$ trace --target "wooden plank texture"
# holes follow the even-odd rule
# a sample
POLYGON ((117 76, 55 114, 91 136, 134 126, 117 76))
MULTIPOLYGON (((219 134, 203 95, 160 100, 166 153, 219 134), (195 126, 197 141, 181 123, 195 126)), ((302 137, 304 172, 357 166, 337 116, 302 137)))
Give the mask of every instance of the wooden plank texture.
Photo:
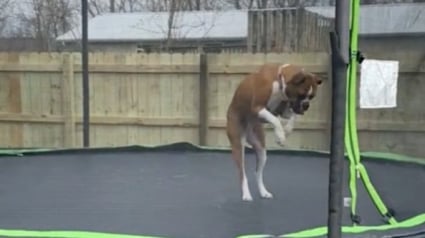
POLYGON ((74 68, 72 54, 63 54, 63 69, 62 86, 63 104, 64 126, 64 133, 63 137, 64 141, 64 147, 71 147, 75 146, 76 139, 75 108, 75 103, 74 68))

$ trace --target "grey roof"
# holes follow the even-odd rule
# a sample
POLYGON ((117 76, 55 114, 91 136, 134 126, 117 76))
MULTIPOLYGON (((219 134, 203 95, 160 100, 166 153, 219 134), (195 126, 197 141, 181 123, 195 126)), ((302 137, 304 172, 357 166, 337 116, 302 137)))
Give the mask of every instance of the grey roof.
MULTIPOLYGON (((89 20, 88 27, 88 41, 125 41, 156 40, 167 39, 167 35, 169 12, 138 12, 136 13, 109 13, 97 16, 89 20)), ((226 11, 199 11, 177 12, 174 19, 174 25, 172 38, 196 39, 207 38, 243 38, 247 37, 248 12, 243 10, 230 10, 226 11)), ((58 37, 57 41, 71 41, 81 39, 81 26, 79 26, 58 37)))
MULTIPOLYGON (((407 3, 403 4, 392 4, 362 5, 359 14, 359 34, 367 35, 394 34, 404 34, 425 33, 425 3, 407 3)), ((317 13, 328 18, 334 18, 335 12, 335 7, 306 7, 306 10, 317 13)))

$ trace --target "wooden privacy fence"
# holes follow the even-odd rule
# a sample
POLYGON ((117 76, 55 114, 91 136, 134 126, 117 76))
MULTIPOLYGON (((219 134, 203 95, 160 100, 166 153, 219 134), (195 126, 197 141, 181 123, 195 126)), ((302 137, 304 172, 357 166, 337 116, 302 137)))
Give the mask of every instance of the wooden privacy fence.
MULTIPOLYGON (((324 79, 324 83, 308 113, 296 123, 295 131, 288 141, 288 148, 329 150, 329 135, 331 94, 329 55, 325 53, 277 54, 212 54, 202 57, 197 54, 140 54, 94 53, 89 55, 90 85, 90 138, 91 146, 116 146, 134 144, 153 145, 183 141, 214 146, 228 146, 226 135, 224 130, 226 111, 235 88, 245 74, 253 71, 264 62, 289 62, 303 65, 308 70, 319 74, 324 79)), ((0 147, 78 147, 82 145, 82 93, 81 56, 77 53, 2 53, 0 59, 0 147)), ((425 141, 425 112, 422 105, 425 82, 423 78, 424 69, 420 54, 411 55, 382 55, 375 58, 399 59, 401 63, 398 98, 398 107, 394 109, 366 110, 358 110, 358 125, 360 133, 360 144, 364 150, 392 151, 413 154, 423 154, 425 150, 422 145, 425 141)), ((267 133, 267 140, 270 147, 277 147, 270 129, 267 133)))

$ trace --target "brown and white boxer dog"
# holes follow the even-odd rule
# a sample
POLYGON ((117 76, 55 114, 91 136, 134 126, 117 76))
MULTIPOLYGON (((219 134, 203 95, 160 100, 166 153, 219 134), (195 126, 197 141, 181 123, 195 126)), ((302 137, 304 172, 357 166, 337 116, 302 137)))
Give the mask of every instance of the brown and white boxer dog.
POLYGON ((236 163, 242 191, 242 200, 247 201, 253 200, 248 184, 245 169, 245 155, 244 144, 245 140, 255 150, 256 156, 256 177, 258 189, 262 198, 272 198, 273 196, 267 189, 263 181, 263 172, 267 159, 265 141, 265 134, 263 128, 263 123, 268 123, 272 125, 276 141, 280 146, 284 146, 286 137, 293 129, 295 119, 297 115, 303 115, 308 109, 310 105, 310 101, 315 97, 318 86, 323 82, 317 75, 306 71, 302 68, 298 66, 290 64, 265 64, 259 68, 259 70, 248 75, 242 80, 235 91, 227 112, 227 120, 226 131, 232 150, 232 158, 236 163), (283 123, 283 119, 286 119, 286 123, 283 123))

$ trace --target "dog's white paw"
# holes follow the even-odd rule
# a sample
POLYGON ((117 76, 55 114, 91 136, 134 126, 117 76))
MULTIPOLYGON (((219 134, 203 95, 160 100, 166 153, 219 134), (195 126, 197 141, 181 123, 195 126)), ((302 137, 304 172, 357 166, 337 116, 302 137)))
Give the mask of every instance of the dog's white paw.
POLYGON ((242 200, 245 201, 253 201, 252 195, 250 193, 246 193, 242 195, 242 200))
POLYGON ((268 191, 264 189, 265 190, 260 191, 260 194, 262 198, 271 199, 273 198, 273 194, 268 191))
POLYGON ((285 133, 286 134, 290 134, 293 130, 293 126, 292 125, 288 125, 283 128, 283 129, 285 133))
POLYGON ((278 145, 283 147, 284 145, 285 147, 286 138, 285 133, 281 132, 282 133, 275 133, 275 140, 278 145))
POLYGON ((253 199, 249 188, 248 183, 246 176, 244 176, 242 183, 242 200, 245 201, 252 201, 253 199))

